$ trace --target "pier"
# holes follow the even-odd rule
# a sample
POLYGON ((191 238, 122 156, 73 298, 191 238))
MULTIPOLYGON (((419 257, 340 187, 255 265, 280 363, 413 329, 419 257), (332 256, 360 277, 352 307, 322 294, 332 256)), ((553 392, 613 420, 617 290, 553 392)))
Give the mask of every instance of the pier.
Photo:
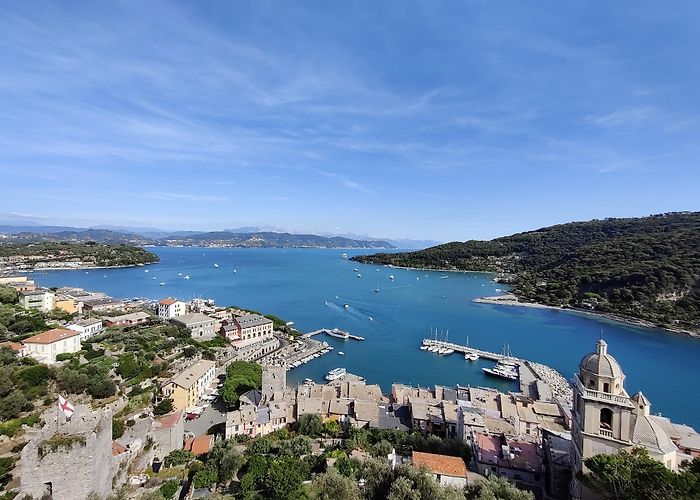
POLYGON ((520 387, 520 392, 536 400, 561 400, 571 407, 573 398, 573 392, 570 384, 564 376, 552 368, 545 365, 514 357, 482 350, 450 342, 431 339, 424 339, 421 345, 448 348, 463 354, 470 353, 477 353, 480 359, 485 359, 497 362, 503 360, 507 360, 518 364, 518 380, 520 387))
POLYGON ((345 331, 337 329, 326 329, 324 328, 301 335, 306 338, 310 338, 316 335, 325 334, 336 338, 345 339, 351 339, 360 341, 364 341, 366 339, 364 337, 351 334, 345 331))

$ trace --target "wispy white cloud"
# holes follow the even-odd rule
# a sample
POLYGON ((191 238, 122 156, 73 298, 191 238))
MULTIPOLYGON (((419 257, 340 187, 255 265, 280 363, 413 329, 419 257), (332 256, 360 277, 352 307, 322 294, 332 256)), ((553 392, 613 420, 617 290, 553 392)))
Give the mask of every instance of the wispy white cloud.
POLYGON ((154 193, 150 193, 134 195, 134 196, 139 197, 160 200, 182 200, 196 202, 221 202, 228 201, 229 197, 181 193, 158 192, 154 193))

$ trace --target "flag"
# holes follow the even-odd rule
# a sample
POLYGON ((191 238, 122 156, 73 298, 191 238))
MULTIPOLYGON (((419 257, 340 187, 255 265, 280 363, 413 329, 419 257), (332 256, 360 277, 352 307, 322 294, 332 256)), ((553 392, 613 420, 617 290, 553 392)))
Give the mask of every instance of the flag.
POLYGON ((74 406, 59 394, 59 410, 62 411, 66 418, 71 418, 75 411, 74 406))

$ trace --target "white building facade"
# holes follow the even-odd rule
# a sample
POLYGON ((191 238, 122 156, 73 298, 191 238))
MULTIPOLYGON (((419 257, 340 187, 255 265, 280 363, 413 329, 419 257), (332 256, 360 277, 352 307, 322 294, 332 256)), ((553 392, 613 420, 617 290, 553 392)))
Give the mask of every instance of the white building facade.
POLYGON ((51 364, 56 362, 56 358, 59 354, 74 353, 81 350, 80 335, 76 331, 68 329, 53 329, 23 340, 26 350, 26 355, 31 357, 42 363, 51 364))
POLYGON ((161 319, 165 320, 169 320, 182 315, 186 314, 186 305, 184 302, 174 299, 170 299, 159 300, 158 307, 158 315, 161 319))

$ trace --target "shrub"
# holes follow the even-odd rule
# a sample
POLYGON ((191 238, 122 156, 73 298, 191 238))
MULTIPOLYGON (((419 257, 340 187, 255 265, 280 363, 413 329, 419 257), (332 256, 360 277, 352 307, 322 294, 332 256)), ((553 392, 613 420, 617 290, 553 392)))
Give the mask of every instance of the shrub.
POLYGON ((154 409, 154 414, 158 416, 168 414, 174 410, 172 399, 165 398, 156 405, 154 409))
POLYGON ((172 479, 162 484, 159 489, 160 493, 163 497, 163 498, 167 500, 171 500, 180 487, 179 481, 172 479))

